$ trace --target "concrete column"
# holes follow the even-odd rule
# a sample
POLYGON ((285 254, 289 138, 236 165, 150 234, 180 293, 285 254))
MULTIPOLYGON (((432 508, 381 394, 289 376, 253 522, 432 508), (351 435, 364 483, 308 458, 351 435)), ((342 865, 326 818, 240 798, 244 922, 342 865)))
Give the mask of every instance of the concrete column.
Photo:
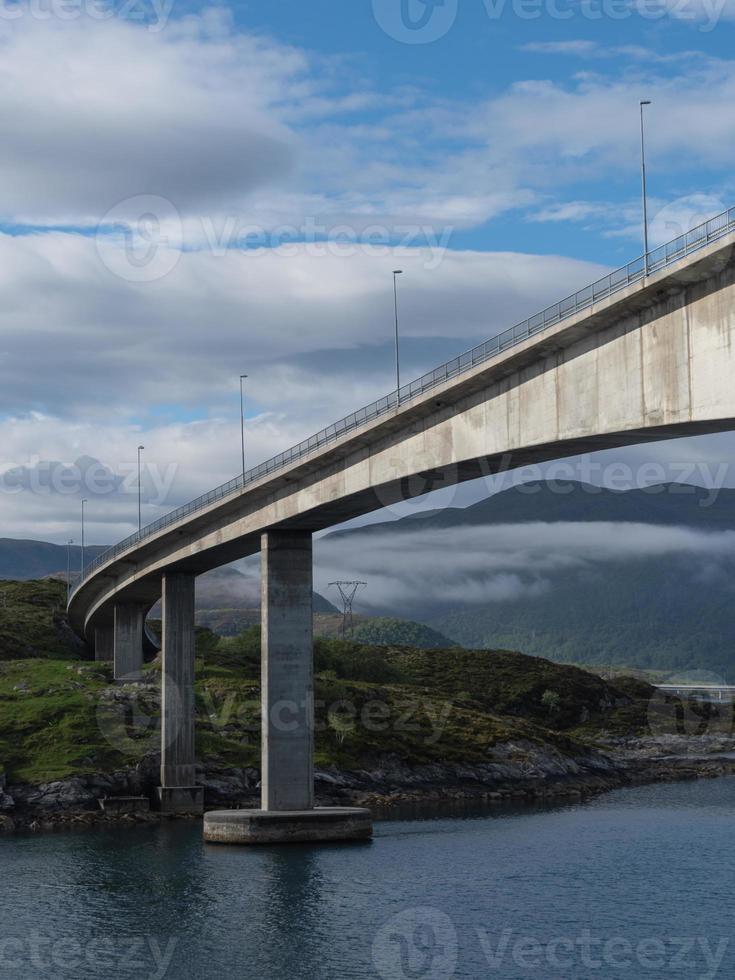
POLYGON ((314 804, 313 758, 314 742, 312 602, 312 533, 300 531, 273 531, 262 534, 262 560, 261 577, 262 599, 262 777, 262 809, 269 811, 310 810, 314 804))
POLYGON ((184 573, 170 573, 163 576, 162 601, 162 740, 161 785, 165 788, 193 787, 195 783, 195 703, 194 688, 195 646, 194 613, 195 575, 184 573))
POLYGON ((143 607, 138 604, 115 604, 114 611, 114 676, 116 680, 138 680, 141 676, 143 660, 143 631, 145 611, 143 607))
POLYGON ((96 662, 112 662, 114 659, 114 631, 112 626, 95 628, 94 649, 96 662))

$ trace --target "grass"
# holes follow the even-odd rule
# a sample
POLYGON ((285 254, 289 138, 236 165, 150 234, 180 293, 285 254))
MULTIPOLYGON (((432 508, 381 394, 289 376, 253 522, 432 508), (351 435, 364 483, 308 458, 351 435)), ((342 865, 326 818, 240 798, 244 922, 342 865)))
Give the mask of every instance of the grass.
POLYGON ((66 603, 66 587, 64 583, 49 579, 37 581, 21 582, 0 580, 0 661, 34 658, 72 659, 79 656, 79 651, 65 636, 63 611, 66 603))
MULTIPOLYGON (((505 651, 425 650, 409 646, 380 646, 320 638, 315 641, 316 765, 356 769, 379 766, 389 757, 409 764, 487 761, 498 743, 527 741, 549 744, 563 752, 577 751, 604 731, 626 733, 643 730, 651 687, 636 678, 605 680, 581 669, 505 651)), ((78 774, 109 772, 134 765, 158 750, 160 664, 148 665, 145 676, 151 683, 134 695, 134 704, 119 705, 120 688, 113 686, 110 667, 76 659, 60 638, 64 626, 55 607, 64 587, 54 582, 0 584, 6 595, 6 618, 0 622, 16 637, 8 647, 0 646, 0 768, 11 782, 41 783, 78 774), (6 655, 17 648, 33 651, 15 659, 6 655)), ((255 626, 237 637, 219 638, 204 628, 197 631, 196 697, 198 758, 208 764, 257 768, 260 754, 260 633, 255 626)))

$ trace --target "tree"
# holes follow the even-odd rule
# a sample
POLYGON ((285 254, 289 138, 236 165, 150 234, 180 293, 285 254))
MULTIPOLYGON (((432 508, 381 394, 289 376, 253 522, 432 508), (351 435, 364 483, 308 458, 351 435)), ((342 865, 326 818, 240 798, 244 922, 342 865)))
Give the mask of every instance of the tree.
POLYGON ((561 697, 557 692, 550 689, 547 689, 543 694, 541 700, 542 705, 546 708, 550 716, 557 713, 561 704, 561 697))

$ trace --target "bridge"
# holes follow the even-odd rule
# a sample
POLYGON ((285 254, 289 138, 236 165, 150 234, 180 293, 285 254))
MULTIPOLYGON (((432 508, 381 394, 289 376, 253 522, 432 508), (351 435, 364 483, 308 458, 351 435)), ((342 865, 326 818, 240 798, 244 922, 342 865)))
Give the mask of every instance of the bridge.
POLYGON ((684 683, 662 684, 655 685, 656 689, 667 695, 704 701, 731 702, 735 699, 735 685, 706 683, 700 684, 686 682, 684 683))
POLYGON ((524 465, 588 452, 734 428, 735 414, 735 209, 731 209, 401 388, 151 524, 94 559, 69 599, 70 625, 94 648, 97 659, 113 660, 116 679, 136 679, 141 671, 145 616, 162 597, 162 758, 159 803, 163 809, 201 808, 201 791, 194 786, 194 587, 198 574, 260 551, 262 557, 262 810, 206 817, 204 831, 214 839, 251 841, 303 836, 354 836, 369 833, 369 815, 362 811, 337 812, 313 809, 312 535, 317 531, 428 491, 524 465))

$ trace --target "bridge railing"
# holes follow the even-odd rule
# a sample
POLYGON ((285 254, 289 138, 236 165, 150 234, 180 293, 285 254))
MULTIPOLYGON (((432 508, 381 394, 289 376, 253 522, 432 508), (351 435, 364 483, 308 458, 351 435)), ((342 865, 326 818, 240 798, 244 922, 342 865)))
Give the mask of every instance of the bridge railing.
POLYGON ((327 427, 293 447, 250 469, 243 474, 179 507, 121 541, 98 556, 86 567, 83 581, 99 567, 145 539, 216 502, 239 492, 247 485, 290 466, 315 450, 329 445, 351 431, 394 410, 403 403, 463 373, 573 315, 592 308, 595 304, 665 268, 735 230, 735 208, 731 208, 598 280, 405 385, 327 427))

